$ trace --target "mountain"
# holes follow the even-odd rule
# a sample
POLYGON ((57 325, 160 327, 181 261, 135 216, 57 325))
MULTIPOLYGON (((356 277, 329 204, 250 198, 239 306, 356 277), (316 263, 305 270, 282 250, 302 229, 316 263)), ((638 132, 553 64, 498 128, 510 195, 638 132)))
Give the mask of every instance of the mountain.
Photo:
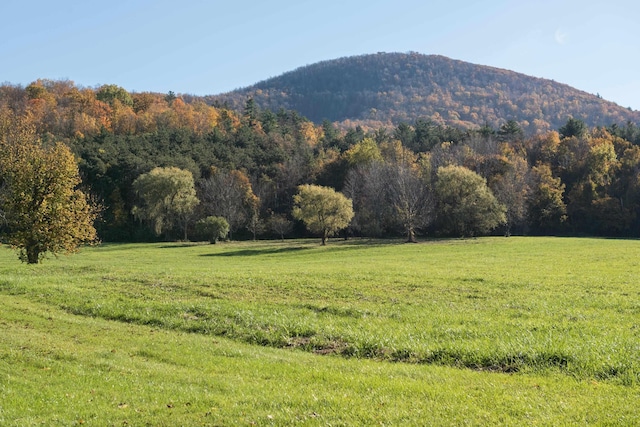
POLYGON ((208 102, 242 110, 248 98, 252 98, 259 108, 294 110, 317 123, 327 120, 351 125, 358 124, 374 127, 396 125, 401 122, 413 123, 418 118, 429 119, 436 123, 471 128, 488 124, 497 128, 508 120, 515 120, 529 133, 559 128, 571 117, 581 119, 589 126, 620 124, 628 122, 640 123, 640 112, 624 108, 597 95, 590 94, 551 80, 533 77, 507 70, 450 59, 442 56, 413 53, 379 53, 336 59, 305 66, 245 88, 219 95, 206 97, 208 102))

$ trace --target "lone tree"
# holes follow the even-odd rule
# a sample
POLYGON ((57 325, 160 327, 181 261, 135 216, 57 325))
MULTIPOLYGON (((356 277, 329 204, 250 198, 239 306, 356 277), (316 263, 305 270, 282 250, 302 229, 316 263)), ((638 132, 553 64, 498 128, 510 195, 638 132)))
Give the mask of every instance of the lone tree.
POLYGON ((298 187, 298 192, 294 197, 293 217, 304 222, 307 228, 313 233, 320 234, 322 239, 322 245, 326 245, 326 241, 329 236, 342 229, 347 227, 354 215, 351 199, 346 198, 344 195, 330 188, 316 185, 302 185, 298 187))
POLYGON ((93 224, 97 216, 98 209, 89 200, 86 194, 77 188, 81 182, 76 161, 69 148, 61 142, 48 146, 41 143, 35 138, 35 134, 26 130, 16 138, 0 132, 0 204, 7 242, 14 248, 19 249, 19 259, 32 265, 38 263, 48 253, 75 252, 81 244, 94 242, 96 238, 96 231, 93 224))
POLYGON ((132 212, 137 217, 152 224, 154 232, 158 235, 169 229, 176 227, 182 228, 184 240, 187 240, 187 226, 199 201, 196 195, 193 176, 191 172, 174 167, 163 168, 157 167, 147 173, 140 175, 133 183, 133 188, 140 198, 140 203, 135 205, 132 212))

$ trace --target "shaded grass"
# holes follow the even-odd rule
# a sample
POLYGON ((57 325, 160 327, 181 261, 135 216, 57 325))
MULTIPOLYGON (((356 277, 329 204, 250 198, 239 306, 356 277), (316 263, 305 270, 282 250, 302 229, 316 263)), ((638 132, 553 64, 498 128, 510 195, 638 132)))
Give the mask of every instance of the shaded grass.
POLYGON ((202 254, 201 256, 230 257, 238 257, 255 256, 271 254, 280 254, 288 252, 301 251, 299 250, 311 249, 308 247, 298 247, 295 246, 291 247, 265 248, 258 249, 254 249, 234 250, 226 252, 222 252, 202 254))

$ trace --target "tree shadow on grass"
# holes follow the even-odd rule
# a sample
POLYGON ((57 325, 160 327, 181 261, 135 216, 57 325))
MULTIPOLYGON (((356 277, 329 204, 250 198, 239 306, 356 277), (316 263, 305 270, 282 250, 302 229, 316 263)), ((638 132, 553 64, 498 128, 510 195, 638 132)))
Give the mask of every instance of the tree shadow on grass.
POLYGON ((360 249, 364 247, 377 247, 401 244, 405 244, 402 240, 392 239, 362 239, 358 238, 349 240, 333 239, 325 246, 320 245, 320 242, 310 239, 303 242, 302 245, 294 246, 276 247, 254 248, 243 249, 214 253, 205 254, 199 255, 206 257, 232 257, 253 256, 290 253, 311 250, 316 250, 320 253, 341 252, 360 249))
POLYGON ((310 249, 312 247, 285 247, 283 248, 275 248, 253 249, 245 249, 241 250, 216 253, 205 254, 199 255, 205 257, 234 257, 253 256, 275 254, 294 252, 310 249))
POLYGON ((160 246, 159 245, 159 249, 166 249, 194 247, 200 246, 207 245, 210 243, 208 242, 184 242, 182 243, 173 243, 160 246))

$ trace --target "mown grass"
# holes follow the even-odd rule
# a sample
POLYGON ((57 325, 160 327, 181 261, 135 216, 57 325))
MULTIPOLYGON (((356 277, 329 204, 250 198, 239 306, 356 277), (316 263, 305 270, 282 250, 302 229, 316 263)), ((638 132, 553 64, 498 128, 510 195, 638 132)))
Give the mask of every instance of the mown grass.
POLYGON ((0 316, 0 390, 10 398, 0 405, 0 420, 22 425, 41 422, 54 413, 62 425, 91 419, 102 425, 151 419, 150 425, 172 425, 176 419, 213 425, 257 422, 261 424, 504 424, 639 423, 640 394, 640 242, 627 240, 539 238, 490 238, 473 240, 434 241, 411 246, 387 241, 333 241, 325 248, 312 241, 229 243, 217 245, 106 245, 34 266, 20 265, 9 250, 0 251, 0 297, 3 301, 0 316), (86 411, 71 412, 67 394, 82 397, 74 403, 88 403, 86 411), (81 392, 62 391, 77 384, 81 392))

